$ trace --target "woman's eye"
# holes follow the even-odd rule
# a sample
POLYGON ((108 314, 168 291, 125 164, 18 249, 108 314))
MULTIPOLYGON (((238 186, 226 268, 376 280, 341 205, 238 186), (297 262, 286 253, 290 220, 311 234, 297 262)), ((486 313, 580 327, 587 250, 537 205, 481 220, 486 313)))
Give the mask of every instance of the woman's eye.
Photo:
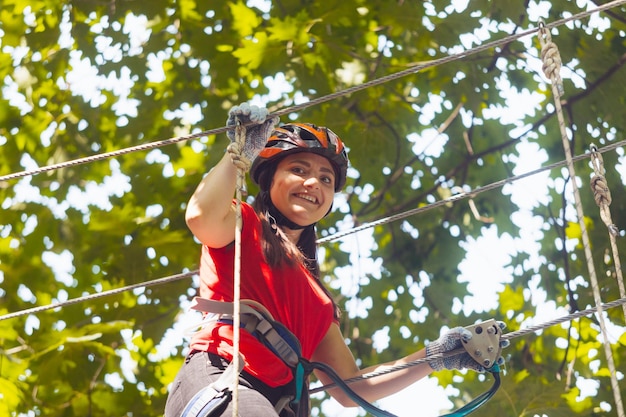
POLYGON ((297 174, 301 174, 305 172, 304 171, 302 168, 298 167, 293 167, 292 169, 292 173, 293 172, 297 174))
POLYGON ((321 181, 326 184, 331 184, 333 183, 333 179, 329 177, 323 177, 322 176, 321 181))

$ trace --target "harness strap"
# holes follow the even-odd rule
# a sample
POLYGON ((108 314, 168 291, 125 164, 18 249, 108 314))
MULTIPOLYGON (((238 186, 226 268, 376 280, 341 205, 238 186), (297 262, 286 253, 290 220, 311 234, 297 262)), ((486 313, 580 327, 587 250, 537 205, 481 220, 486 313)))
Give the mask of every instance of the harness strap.
MULTIPOLYGON (((297 339, 292 333, 281 324, 274 320, 270 312, 263 306, 259 303, 252 300, 241 300, 240 308, 241 326, 251 333, 256 334, 267 342, 266 345, 280 358, 288 365, 293 368, 297 366, 300 355, 301 348, 297 339)), ((194 297, 191 308, 199 311, 206 312, 215 313, 220 315, 219 321, 232 323, 234 303, 212 300, 200 297, 194 297)))
POLYGON ((181 415, 181 417, 203 417, 218 416, 222 414, 232 399, 232 393, 229 389, 222 391, 217 391, 210 386, 207 386, 197 393, 189 402, 186 406, 181 415))
MULTIPOLYGON (((240 300, 240 326, 258 339, 294 371, 294 381, 296 386, 295 395, 288 395, 283 397, 275 404, 275 408, 278 413, 285 408, 293 406, 297 408, 298 415, 308 415, 308 396, 304 391, 304 380, 309 376, 303 372, 300 362, 301 347, 297 338, 283 325, 274 319, 270 312, 261 304, 253 300, 240 300)), ((206 313, 212 313, 218 316, 214 321, 233 324, 234 303, 214 300, 199 297, 195 297, 190 308, 206 313)))
MULTIPOLYGON (((190 308, 203 312, 209 312, 219 314, 228 314, 232 315, 234 311, 234 303, 230 302, 213 300, 201 297, 194 297, 190 308)), ((260 303, 253 300, 243 299, 241 302, 241 307, 240 312, 245 313, 259 313, 273 320, 273 317, 269 311, 260 303)))
MULTIPOLYGON (((222 414, 232 399, 233 383, 243 368, 243 359, 240 354, 239 368, 237 371, 232 362, 228 365, 218 379, 201 390, 189 401, 182 412, 181 417, 203 417, 218 416, 222 414)), ((237 388, 247 388, 242 386, 237 388)))
MULTIPOLYGON (((241 317, 241 326, 251 333, 256 335, 264 340, 266 345, 294 370, 295 397, 281 399, 281 408, 288 404, 298 409, 300 416, 300 411, 308 412, 308 398, 302 398, 305 389, 304 382, 310 373, 315 369, 319 369, 328 375, 353 401, 375 417, 395 417, 394 415, 376 407, 361 397, 355 392, 327 365, 316 362, 310 362, 300 356, 299 342, 297 353, 284 338, 289 337, 297 342, 294 336, 280 323, 274 320, 269 312, 261 304, 248 300, 242 300, 240 305, 241 317)), ((220 315, 218 321, 232 323, 233 303, 207 299, 195 296, 191 308, 199 311, 215 313, 220 315)))

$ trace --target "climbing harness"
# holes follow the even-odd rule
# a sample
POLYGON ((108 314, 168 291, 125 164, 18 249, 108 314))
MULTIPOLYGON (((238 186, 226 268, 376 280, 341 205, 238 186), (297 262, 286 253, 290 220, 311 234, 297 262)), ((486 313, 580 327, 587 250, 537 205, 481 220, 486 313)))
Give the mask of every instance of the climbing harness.
POLYGON ((200 391, 188 402, 180 417, 216 417, 221 415, 231 401, 234 388, 233 381, 237 381, 239 374, 243 368, 243 358, 240 359, 237 369, 232 361, 217 380, 200 391))
MULTIPOLYGON (((288 406, 299 416, 308 416, 308 387, 306 381, 313 370, 319 370, 325 373, 350 396, 352 400, 371 414, 377 416, 392 417, 393 415, 377 408, 354 392, 331 368, 324 364, 315 362, 310 362, 301 357, 301 348, 298 340, 288 329, 274 319, 268 311, 260 304, 249 300, 241 300, 240 307, 241 315, 240 319, 241 327, 252 334, 282 360, 292 370, 294 378, 294 392, 292 396, 282 398, 276 405, 277 412, 288 406)), ((193 302, 191 308, 206 313, 213 313, 209 320, 215 320, 221 323, 232 324, 235 303, 217 301, 196 297, 193 302)))
MULTIPOLYGON (((252 300, 240 300, 239 307, 240 320, 239 321, 241 328, 253 335, 267 347, 286 364, 293 370, 296 388, 293 396, 281 398, 275 406, 277 412, 288 406, 294 410, 304 409, 301 404, 306 387, 304 382, 312 370, 301 363, 301 347, 296 337, 280 323, 274 320, 270 312, 262 305, 252 300)), ((202 324, 214 321, 235 326, 235 312, 236 302, 225 302, 196 297, 193 301, 191 308, 204 313, 210 313, 202 324)), ((212 393, 218 396, 218 391, 212 393)))
MULTIPOLYGON (((259 340, 286 364, 293 372, 295 388, 294 394, 280 399, 275 407, 278 413, 284 408, 289 407, 299 416, 308 415, 308 393, 305 381, 316 365, 304 360, 301 356, 301 347, 297 338, 283 325, 274 319, 269 311, 263 305, 251 300, 241 300, 239 304, 240 318, 240 326, 259 340)), ((206 321, 214 321, 234 326, 235 302, 225 302, 196 297, 191 305, 192 309, 211 314, 206 321)))

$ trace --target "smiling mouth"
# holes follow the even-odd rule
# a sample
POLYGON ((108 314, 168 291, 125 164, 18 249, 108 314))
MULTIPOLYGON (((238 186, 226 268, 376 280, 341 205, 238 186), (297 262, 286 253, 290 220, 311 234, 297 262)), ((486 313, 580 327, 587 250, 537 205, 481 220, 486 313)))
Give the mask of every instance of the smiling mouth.
POLYGON ((318 204, 317 198, 313 196, 306 194, 302 194, 298 193, 294 195, 301 199, 303 199, 313 204, 318 204))

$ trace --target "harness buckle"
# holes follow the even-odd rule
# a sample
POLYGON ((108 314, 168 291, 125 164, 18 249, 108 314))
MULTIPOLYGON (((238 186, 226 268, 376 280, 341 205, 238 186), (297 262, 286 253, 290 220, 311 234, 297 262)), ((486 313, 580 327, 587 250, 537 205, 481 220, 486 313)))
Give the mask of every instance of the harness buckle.
POLYGON ((465 327, 468 330, 472 333, 472 338, 467 342, 463 342, 463 346, 467 352, 475 361, 488 368, 493 366, 501 355, 502 348, 500 342, 502 331, 494 318, 489 320, 465 327))

